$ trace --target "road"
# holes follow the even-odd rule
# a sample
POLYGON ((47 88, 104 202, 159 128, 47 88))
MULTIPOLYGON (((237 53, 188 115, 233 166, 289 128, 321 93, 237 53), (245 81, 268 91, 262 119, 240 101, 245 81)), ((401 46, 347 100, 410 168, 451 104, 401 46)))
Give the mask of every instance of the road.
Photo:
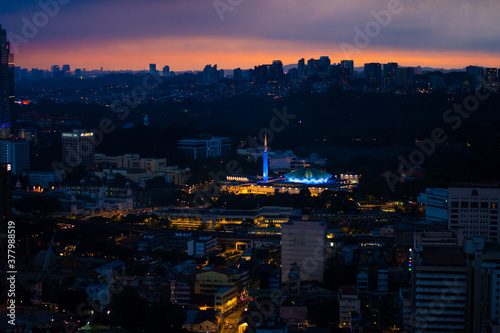
POLYGON ((245 300, 244 302, 240 304, 239 308, 234 311, 228 315, 227 314, 224 316, 224 320, 225 326, 224 324, 220 332, 223 333, 236 333, 238 328, 238 326, 240 323, 240 318, 242 313, 244 312, 248 305, 249 301, 245 300), (232 323, 233 327, 231 330, 229 327, 232 323), (224 328, 227 323, 228 327, 229 328, 224 328))

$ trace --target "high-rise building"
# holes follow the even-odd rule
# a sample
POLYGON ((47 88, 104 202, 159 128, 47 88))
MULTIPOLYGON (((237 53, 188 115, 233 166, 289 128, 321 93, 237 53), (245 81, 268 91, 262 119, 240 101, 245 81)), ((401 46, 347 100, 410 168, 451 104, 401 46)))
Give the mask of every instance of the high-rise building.
POLYGON ((498 72, 497 68, 485 68, 485 84, 487 88, 492 89, 496 89, 498 85, 498 72))
POLYGON ((316 75, 318 74, 319 60, 312 58, 307 61, 307 74, 308 78, 310 76, 316 75))
POLYGON ((367 82, 370 83, 376 84, 380 83, 382 76, 381 64, 379 63, 366 63, 368 64, 364 64, 364 74, 367 82))
POLYGON ((219 73, 217 69, 217 64, 213 65, 215 66, 207 65, 206 65, 203 71, 203 82, 208 83, 215 83, 219 81, 219 73))
POLYGON ((64 77, 70 77, 71 75, 70 65, 69 64, 65 64, 64 66, 63 64, 62 70, 64 77))
POLYGON ((94 157, 95 153, 95 132, 87 132, 83 130, 73 130, 73 133, 65 132, 62 133, 62 155, 64 163, 71 167, 75 167, 82 164, 85 168, 91 169, 95 167, 94 157))
POLYGON ((241 81, 242 79, 242 70, 239 68, 237 68, 233 70, 233 79, 236 81, 241 81))
POLYGON ((302 58, 298 61, 298 78, 300 78, 304 77, 306 68, 305 65, 305 60, 306 59, 302 58))
POLYGON ((457 184, 450 186, 448 192, 448 228, 457 230, 461 229, 467 237, 478 236, 482 236, 487 240, 497 242, 500 240, 499 219, 500 187, 498 185, 480 184, 457 184))
POLYGON ((397 81, 397 75, 398 63, 389 63, 383 65, 383 69, 384 83, 387 87, 392 87, 396 85, 397 81))
POLYGON ((466 73, 471 76, 475 78, 475 87, 476 89, 480 88, 484 88, 484 84, 485 78, 484 73, 484 69, 480 67, 474 66, 467 66, 466 69, 466 73))
POLYGON ((7 40, 7 35, 6 30, 3 30, 0 24, 0 139, 2 139, 10 137, 10 129, 11 125, 10 120, 11 111, 14 101, 14 56, 10 52, 10 44, 7 40))
POLYGON ((17 175, 22 175, 22 171, 29 169, 30 165, 29 142, 25 140, 12 138, 0 140, 0 163, 5 164, 10 164, 12 174, 17 175))
POLYGON ((341 60, 341 67, 349 69, 350 74, 351 78, 354 74, 354 61, 352 60, 341 60))
POLYGON ((253 71, 253 75, 256 83, 264 83, 269 81, 269 69, 270 65, 261 65, 259 66, 255 66, 253 71))
POLYGON ((79 79, 80 79, 84 78, 82 76, 82 70, 80 68, 76 68, 78 69, 75 69, 75 77, 79 79))
POLYGON ((272 64, 269 68, 269 73, 268 71, 270 81, 275 81, 282 80, 284 76, 283 65, 281 60, 273 60, 272 64))
POLYGON ((466 332, 467 282, 467 264, 463 246, 463 240, 450 232, 430 232, 416 238, 413 250, 409 252, 408 267, 411 273, 413 326, 413 333, 424 333, 466 332))
POLYGON ((316 280, 320 282, 324 282, 324 273, 326 266, 326 230, 327 226, 325 222, 309 221, 294 221, 280 225, 282 229, 281 242, 282 240, 281 249, 282 277, 283 282, 289 281, 292 265, 297 269, 300 277, 300 281, 316 280))
POLYGON ((321 56, 319 59, 318 68, 318 72, 321 73, 327 73, 330 65, 331 63, 331 61, 328 56, 321 56))
POLYGON ((405 68, 398 68, 397 71, 397 85, 407 87, 412 85, 415 84, 415 68, 411 67, 407 67, 405 68))
POLYGON ((11 170, 11 164, 0 165, 0 220, 4 219, 11 215, 12 208, 11 197, 11 189, 12 191, 11 184, 12 179, 11 170))
POLYGON ((156 64, 150 64, 149 67, 149 73, 152 75, 156 75, 157 73, 156 64))
POLYGON ((170 69, 168 65, 167 65, 163 67, 163 77, 169 77, 170 75, 170 69))

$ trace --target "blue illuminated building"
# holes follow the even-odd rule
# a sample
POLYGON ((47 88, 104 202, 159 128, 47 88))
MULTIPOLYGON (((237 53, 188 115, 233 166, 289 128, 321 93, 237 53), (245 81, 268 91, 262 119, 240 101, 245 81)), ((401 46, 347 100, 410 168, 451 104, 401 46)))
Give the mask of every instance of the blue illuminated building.
POLYGON ((331 181, 328 180, 333 176, 330 174, 322 171, 311 167, 307 167, 297 170, 293 171, 284 175, 284 176, 289 182, 307 184, 325 184, 331 181))

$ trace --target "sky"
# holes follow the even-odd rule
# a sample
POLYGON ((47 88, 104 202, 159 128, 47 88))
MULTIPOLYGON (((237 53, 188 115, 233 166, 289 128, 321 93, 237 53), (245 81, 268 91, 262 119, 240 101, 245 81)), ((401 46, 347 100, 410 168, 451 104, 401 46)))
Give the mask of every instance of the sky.
POLYGON ((300 58, 317 58, 328 55, 334 64, 343 59, 353 59, 356 68, 368 62, 397 62, 402 66, 416 66, 442 68, 462 68, 468 65, 500 68, 500 25, 498 21, 500 1, 496 0, 38 0, 1 0, 0 5, 0 25, 7 30, 17 67, 49 69, 53 65, 70 64, 72 69, 79 68, 113 70, 140 70, 149 68, 149 63, 156 63, 159 70, 168 64, 173 71, 200 70, 207 64, 217 64, 219 69, 248 68, 278 59, 285 64, 296 64, 300 58))

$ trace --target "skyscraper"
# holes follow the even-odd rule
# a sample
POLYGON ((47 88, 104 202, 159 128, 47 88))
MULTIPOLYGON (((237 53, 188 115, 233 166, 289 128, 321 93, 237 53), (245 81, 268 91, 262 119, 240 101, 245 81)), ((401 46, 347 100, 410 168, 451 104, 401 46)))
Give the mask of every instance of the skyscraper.
POLYGON ((88 132, 81 130, 73 130, 73 133, 62 133, 62 148, 63 162, 72 168, 82 164, 85 167, 90 169, 95 167, 94 157, 95 153, 95 136, 93 132, 88 132))
POLYGON ((304 76, 306 67, 305 66, 305 60, 306 59, 302 58, 298 61, 298 78, 302 78, 304 76))
POLYGON ((382 75, 381 64, 379 63, 366 63, 368 64, 364 64, 364 74, 367 82, 375 84, 380 83, 380 82, 382 75))
POLYGON ((353 60, 341 60, 341 67, 349 69, 349 74, 352 78, 354 71, 354 64, 353 60))
POLYGON ((269 68, 269 80, 271 81, 275 81, 283 79, 284 74, 282 61, 280 60, 273 60, 272 64, 269 68))
POLYGON ((167 65, 163 67, 163 77, 169 77, 170 75, 170 69, 168 65, 167 65))
POLYGON ((397 82, 397 75, 398 63, 387 63, 389 64, 384 64, 383 69, 384 78, 384 82, 386 86, 391 87, 395 86, 397 82))
POLYGON ((14 61, 13 54, 10 53, 10 45, 7 39, 6 31, 2 29, 0 24, 0 139, 2 139, 10 137, 10 116, 11 110, 14 100, 14 61))

